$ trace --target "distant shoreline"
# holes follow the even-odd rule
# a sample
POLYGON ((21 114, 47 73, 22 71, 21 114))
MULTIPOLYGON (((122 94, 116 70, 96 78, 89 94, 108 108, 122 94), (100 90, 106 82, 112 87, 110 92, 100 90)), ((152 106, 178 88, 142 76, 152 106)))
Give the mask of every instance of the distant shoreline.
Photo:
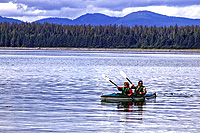
POLYGON ((80 51, 123 51, 138 52, 200 52, 200 49, 119 49, 103 48, 58 48, 42 47, 31 48, 25 47, 0 47, 0 50, 65 50, 80 51))

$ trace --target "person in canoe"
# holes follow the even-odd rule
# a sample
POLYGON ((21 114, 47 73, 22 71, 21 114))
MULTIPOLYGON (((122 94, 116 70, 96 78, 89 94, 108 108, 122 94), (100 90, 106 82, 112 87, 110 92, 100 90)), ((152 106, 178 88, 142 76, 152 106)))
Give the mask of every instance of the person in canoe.
POLYGON ((132 90, 129 86, 129 83, 128 82, 124 82, 124 87, 121 87, 117 86, 118 90, 123 92, 122 93, 122 94, 128 96, 134 95, 133 94, 132 90))
POLYGON ((141 79, 138 83, 138 85, 134 86, 134 84, 132 84, 131 89, 135 89, 134 94, 134 95, 138 96, 142 96, 146 94, 147 92, 145 86, 143 86, 143 82, 141 79))

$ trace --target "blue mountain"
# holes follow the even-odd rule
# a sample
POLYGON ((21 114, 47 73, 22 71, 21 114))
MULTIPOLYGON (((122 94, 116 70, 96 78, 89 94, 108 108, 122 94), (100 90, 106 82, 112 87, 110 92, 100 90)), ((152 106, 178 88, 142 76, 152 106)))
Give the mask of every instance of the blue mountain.
POLYGON ((195 25, 200 25, 200 19, 191 19, 179 17, 172 17, 155 13, 154 12, 146 11, 140 11, 138 12, 134 12, 123 17, 116 22, 117 25, 121 24, 127 26, 141 25, 146 26, 144 25, 151 26, 155 26, 153 25, 160 26, 173 26, 177 24, 179 26, 183 26, 190 25, 188 26, 195 25))
POLYGON ((153 26, 155 25, 159 27, 160 26, 175 26, 176 24, 179 26, 183 26, 200 25, 200 19, 192 19, 180 17, 172 17, 148 11, 141 11, 137 12, 134 12, 127 15, 123 17, 111 17, 103 14, 97 13, 91 14, 89 13, 81 16, 73 20, 66 19, 60 18, 49 18, 36 21, 42 23, 46 22, 50 23, 63 24, 68 25, 66 24, 73 25, 83 25, 83 24, 87 25, 89 24, 94 26, 116 24, 116 25, 133 26, 138 25, 149 26, 153 26))
MULTIPOLYGON (((118 25, 130 26, 131 27, 137 25, 149 26, 153 26, 155 25, 159 27, 160 26, 173 26, 177 24, 179 26, 183 26, 200 25, 200 19, 192 19, 180 17, 174 17, 163 15, 156 13, 148 11, 141 11, 137 12, 134 12, 127 15, 123 17, 111 17, 103 14, 97 13, 92 14, 90 13, 83 15, 73 20, 66 18, 51 18, 41 19, 34 22, 46 23, 44 22, 51 23, 52 23, 64 25, 81 25, 86 24, 84 25, 89 25, 89 24, 94 26, 115 24, 118 25)), ((19 23, 23 21, 9 18, 0 17, 0 22, 5 22, 3 21, 12 22, 10 23, 15 22, 19 23)))
POLYGON ((1 23, 6 22, 13 23, 14 22, 18 23, 22 23, 22 21, 16 19, 3 17, 0 16, 0 22, 3 22, 1 23))
POLYGON ((106 15, 98 13, 91 14, 89 13, 84 15, 83 15, 79 17, 74 20, 73 19, 74 24, 81 25, 85 24, 86 25, 90 25, 88 24, 96 26, 101 25, 108 25, 116 23, 116 20, 117 22, 119 18, 115 17, 110 17, 106 15))
POLYGON ((41 19, 34 22, 44 23, 47 22, 48 23, 52 23, 64 25, 73 25, 74 24, 72 20, 67 18, 44 18, 46 19, 41 19))

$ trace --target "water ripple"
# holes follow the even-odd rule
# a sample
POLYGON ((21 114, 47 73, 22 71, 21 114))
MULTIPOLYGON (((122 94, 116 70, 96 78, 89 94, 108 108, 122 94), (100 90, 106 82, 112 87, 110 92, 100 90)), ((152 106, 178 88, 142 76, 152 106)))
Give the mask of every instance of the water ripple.
POLYGON ((76 51, 21 51, 16 50, 8 51, 0 51, 0 108, 0 131, 3 132, 131 132, 135 130, 145 132, 199 132, 200 102, 200 90, 199 92, 200 80, 199 76, 200 70, 200 55, 195 53, 150 53, 120 52, 76 51), (106 81, 101 77, 102 73, 108 75, 117 85, 122 86, 125 80, 120 74, 120 69, 125 72, 134 84, 137 84, 138 80, 143 80, 148 92, 157 92, 157 99, 149 99, 144 102, 119 103, 107 103, 101 102, 100 97, 102 93, 109 94, 114 92, 118 92, 115 86, 106 81))

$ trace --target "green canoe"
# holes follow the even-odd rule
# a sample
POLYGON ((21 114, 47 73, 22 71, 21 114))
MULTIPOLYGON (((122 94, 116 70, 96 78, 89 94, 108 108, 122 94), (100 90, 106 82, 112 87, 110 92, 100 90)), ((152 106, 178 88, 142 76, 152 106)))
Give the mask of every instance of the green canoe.
POLYGON ((102 102, 117 101, 140 101, 151 98, 156 98, 156 93, 150 93, 146 94, 143 96, 131 96, 131 97, 124 95, 120 93, 112 93, 114 94, 102 95, 101 96, 101 100, 102 102))

